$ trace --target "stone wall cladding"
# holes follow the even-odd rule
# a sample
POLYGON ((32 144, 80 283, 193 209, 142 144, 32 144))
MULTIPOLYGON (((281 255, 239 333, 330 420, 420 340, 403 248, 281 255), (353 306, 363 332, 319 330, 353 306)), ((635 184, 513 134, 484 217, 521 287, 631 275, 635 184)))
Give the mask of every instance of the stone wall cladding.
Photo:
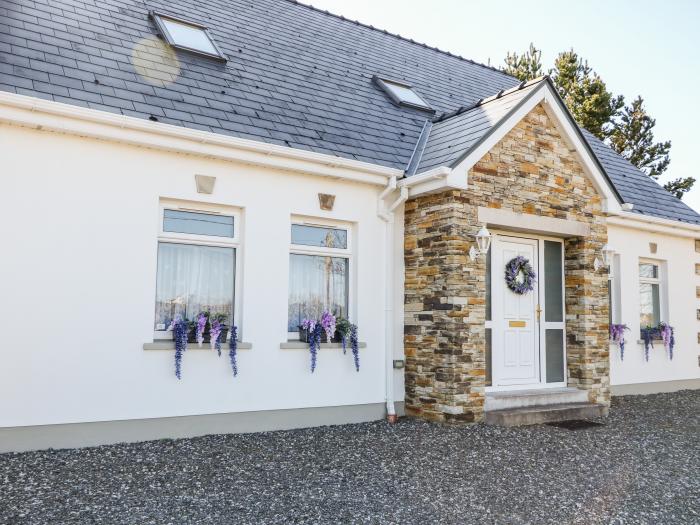
POLYGON ((474 262, 469 260, 468 251, 478 230, 477 209, 481 206, 507 209, 517 212, 584 222, 590 226, 590 237, 567 239, 565 243, 565 291, 568 383, 587 390, 591 401, 609 404, 609 373, 607 275, 604 271, 594 272, 593 265, 607 239, 607 230, 599 196, 577 160, 542 107, 537 106, 468 172, 469 190, 449 191, 408 200, 405 207, 405 310, 406 406, 408 414, 444 422, 472 422, 482 419, 486 381, 485 344, 485 264, 482 257, 474 262))

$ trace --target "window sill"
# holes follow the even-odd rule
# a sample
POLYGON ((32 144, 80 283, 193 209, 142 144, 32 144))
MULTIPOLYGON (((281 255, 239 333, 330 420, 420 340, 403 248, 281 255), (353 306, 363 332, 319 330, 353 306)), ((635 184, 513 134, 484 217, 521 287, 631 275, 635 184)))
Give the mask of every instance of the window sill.
MULTIPOLYGON (((280 349, 308 349, 310 344, 299 341, 288 341, 280 344, 280 349)), ((321 343, 320 348, 323 349, 342 349, 342 343, 321 343)), ((366 348, 366 343, 360 342, 358 344, 359 348, 366 348)), ((346 349, 350 350, 350 345, 348 344, 346 349)))
MULTIPOLYGON (((174 341, 166 340, 157 340, 150 343, 143 343, 143 350, 147 351, 154 350, 166 350, 175 351, 175 346, 174 341)), ((208 350, 213 351, 209 343, 204 343, 200 348, 197 343, 188 343, 187 350, 208 350)), ((237 350, 246 350, 252 348, 252 343, 239 342, 237 346, 237 350)), ((222 345, 222 351, 228 351, 228 344, 222 345)))
MULTIPOLYGON (((651 341, 651 343, 663 342, 663 339, 661 338, 652 338, 651 341)), ((643 345, 645 344, 644 340, 640 339, 636 341, 639 345, 643 345)))

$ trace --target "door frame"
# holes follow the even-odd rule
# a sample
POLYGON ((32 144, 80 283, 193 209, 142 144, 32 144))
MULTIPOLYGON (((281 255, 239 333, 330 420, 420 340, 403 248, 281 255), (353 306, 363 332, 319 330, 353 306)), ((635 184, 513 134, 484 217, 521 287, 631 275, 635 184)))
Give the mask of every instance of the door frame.
POLYGON ((538 352, 539 372, 539 382, 530 384, 500 385, 494 385, 495 379, 496 346, 494 342, 499 335, 497 331, 503 326, 494 320, 499 309, 497 305, 498 298, 493 292, 492 284, 493 278, 502 278, 502 272, 495 271, 494 258, 495 250, 491 249, 488 255, 491 261, 491 282, 486 283, 491 293, 491 320, 485 322, 485 328, 491 329, 491 356, 492 386, 485 387, 488 392, 552 388, 559 388, 567 386, 568 375, 567 371, 566 324, 564 245, 564 239, 556 237, 498 230, 492 232, 492 247, 497 245, 499 241, 511 238, 516 242, 520 240, 527 240, 536 241, 537 259, 537 287, 538 295, 537 300, 541 310, 541 315, 537 330, 536 347, 538 352), (546 321, 545 302, 545 286, 539 284, 544 283, 544 241, 553 241, 562 245, 561 253, 562 281, 562 302, 563 314, 561 322, 546 321), (561 329, 563 333, 563 343, 564 381, 548 383, 546 381, 546 331, 548 329, 561 329))

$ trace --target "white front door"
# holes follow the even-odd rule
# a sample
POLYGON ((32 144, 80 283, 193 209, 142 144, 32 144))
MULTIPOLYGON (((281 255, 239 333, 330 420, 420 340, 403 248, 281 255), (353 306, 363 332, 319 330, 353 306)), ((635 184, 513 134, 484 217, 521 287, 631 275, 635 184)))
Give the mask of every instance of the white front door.
POLYGON ((537 280, 533 291, 520 295, 510 290, 505 281, 505 266, 512 259, 518 256, 523 256, 529 261, 534 270, 538 272, 538 240, 499 236, 494 239, 492 250, 493 337, 493 374, 492 383, 494 387, 517 385, 535 385, 540 383, 539 323, 537 317, 539 292, 537 280))

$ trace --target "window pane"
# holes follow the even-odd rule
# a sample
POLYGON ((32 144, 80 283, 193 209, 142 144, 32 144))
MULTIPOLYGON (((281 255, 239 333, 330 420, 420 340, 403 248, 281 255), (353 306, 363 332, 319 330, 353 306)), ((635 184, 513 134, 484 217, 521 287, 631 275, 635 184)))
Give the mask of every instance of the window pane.
POLYGON ((417 105, 423 107, 428 107, 428 104, 410 88, 385 80, 384 82, 389 90, 402 102, 409 104, 417 105))
POLYGON ((162 330, 166 329, 177 314, 192 321, 201 310, 225 314, 231 323, 233 310, 235 254, 234 248, 226 248, 167 243, 159 243, 158 252, 155 329, 162 330))
POLYGON ((337 229, 326 227, 322 227, 292 224, 292 244, 330 248, 347 249, 347 231, 342 229, 337 229))
POLYGON ((551 241, 545 241, 544 244, 545 310, 545 321, 550 322, 562 322, 564 318, 563 312, 562 291, 562 243, 551 241))
POLYGON ((204 30, 200 28, 182 23, 166 18, 160 18, 175 44, 181 46, 212 54, 219 54, 211 42, 208 36, 204 30))
POLYGON ((344 258, 290 254, 290 275, 288 317, 288 332, 295 332, 304 318, 319 319, 324 311, 329 311, 337 316, 347 317, 348 305, 348 273, 349 261, 344 258))
POLYGON ((659 284, 644 283, 640 283, 640 323, 641 327, 652 326, 654 327, 658 325, 660 321, 659 290, 659 284))
POLYGON ((173 210, 164 209, 163 231, 168 232, 215 236, 232 238, 234 235, 234 217, 228 216, 173 210))
POLYGON ((563 333, 563 329, 547 329, 545 334, 546 346, 546 383, 561 382, 565 381, 564 366, 564 354, 563 333))
POLYGON ((641 278, 647 278, 658 279, 658 265, 653 264, 649 263, 639 263, 639 274, 641 278))

